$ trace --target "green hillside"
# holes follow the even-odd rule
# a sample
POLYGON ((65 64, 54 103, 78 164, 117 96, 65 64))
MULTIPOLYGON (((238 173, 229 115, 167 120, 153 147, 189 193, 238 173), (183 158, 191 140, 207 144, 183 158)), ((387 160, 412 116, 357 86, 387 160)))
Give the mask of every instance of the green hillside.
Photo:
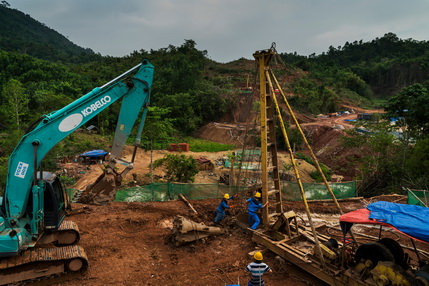
MULTIPOLYGON (((146 51, 142 49, 121 57, 102 56, 72 43, 68 39, 22 12, 0 5, 0 156, 0 192, 6 176, 7 158, 30 123, 38 119, 41 115, 61 108, 96 87, 102 85, 147 58, 155 67, 155 75, 151 98, 151 103, 143 134, 143 148, 165 148, 165 143, 180 142, 186 137, 195 135, 207 122, 246 122, 246 115, 241 114, 245 103, 248 110, 258 106, 258 97, 255 65, 254 61, 242 58, 225 64, 218 63, 209 59, 206 51, 199 50, 195 41, 188 39, 181 45, 146 51), (253 103, 247 100, 252 94, 243 92, 242 88, 250 83, 254 88, 253 103)), ((363 166, 360 173, 367 190, 380 192, 400 189, 400 187, 423 188, 429 184, 429 171, 419 166, 429 166, 428 144, 429 120, 429 45, 427 41, 403 40, 391 32, 369 42, 356 41, 337 48, 329 47, 327 52, 317 55, 279 54, 273 66, 274 71, 294 110, 308 118, 344 109, 344 105, 385 108, 389 117, 397 117, 406 131, 404 137, 394 138, 390 124, 366 126, 376 131, 367 136, 351 134, 347 148, 369 148, 355 158, 348 158, 351 166, 363 166)), ((108 137, 114 133, 120 104, 115 104, 88 123, 97 126, 100 134, 108 137)), ((46 160, 45 168, 55 169, 55 159, 72 154, 75 150, 65 148, 71 145, 88 148, 92 142, 84 142, 72 136, 53 149, 46 160)))
POLYGON ((411 39, 399 39, 396 34, 390 32, 381 37, 368 42, 359 41, 355 41, 351 43, 347 42, 343 46, 336 47, 330 46, 327 52, 320 55, 311 55, 307 57, 294 54, 283 54, 284 60, 289 63, 309 72, 317 79, 322 79, 325 83, 334 84, 338 81, 353 90, 366 97, 373 95, 377 97, 388 97, 395 94, 408 85, 416 83, 422 83, 428 80, 429 68, 429 41, 418 41, 411 39), (370 89, 365 90, 365 83, 370 89))
POLYGON ((23 54, 27 54, 38 58, 53 61, 57 61, 77 63, 88 61, 98 57, 90 48, 83 48, 78 46, 59 33, 34 19, 29 15, 25 14, 18 10, 9 8, 4 4, 0 6, 0 49, 7 51, 15 51, 23 54))

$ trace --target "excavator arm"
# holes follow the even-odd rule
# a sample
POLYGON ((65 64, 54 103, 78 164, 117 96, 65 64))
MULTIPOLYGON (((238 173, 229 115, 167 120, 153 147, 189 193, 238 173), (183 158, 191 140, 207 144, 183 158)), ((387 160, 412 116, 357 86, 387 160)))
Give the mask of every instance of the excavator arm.
MULTIPOLYGON (((109 164, 113 168, 115 160, 119 157, 126 140, 130 134, 134 124, 142 109, 148 106, 150 90, 152 84, 154 67, 145 59, 143 62, 104 85, 95 89, 63 108, 59 110, 43 116, 22 138, 11 155, 9 160, 7 182, 0 213, 0 256, 10 256, 31 245, 37 240, 44 227, 44 196, 45 186, 42 170, 38 175, 38 170, 44 157, 54 146, 98 114, 118 100, 123 99, 112 151, 113 156, 109 164)), ((139 129, 139 135, 141 135, 146 110, 143 114, 139 129)), ((64 208, 66 203, 64 198, 59 208, 64 208)))

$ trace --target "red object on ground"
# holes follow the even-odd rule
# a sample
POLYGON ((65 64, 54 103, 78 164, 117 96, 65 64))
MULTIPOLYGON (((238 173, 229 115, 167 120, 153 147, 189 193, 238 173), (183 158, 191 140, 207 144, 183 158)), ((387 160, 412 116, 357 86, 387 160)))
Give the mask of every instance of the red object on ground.
POLYGON ((185 143, 180 143, 178 144, 181 150, 185 152, 188 152, 189 150, 189 144, 185 143))
POLYGON ((178 151, 178 145, 176 144, 169 144, 169 146, 168 150, 171 151, 178 151))

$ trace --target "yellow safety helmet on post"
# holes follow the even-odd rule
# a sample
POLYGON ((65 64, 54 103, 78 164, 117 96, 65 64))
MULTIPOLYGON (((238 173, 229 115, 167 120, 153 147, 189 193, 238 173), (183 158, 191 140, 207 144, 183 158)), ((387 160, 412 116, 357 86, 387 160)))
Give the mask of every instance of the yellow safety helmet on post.
POLYGON ((256 192, 255 195, 256 198, 260 198, 261 197, 261 193, 260 192, 256 192))
POLYGON ((224 198, 223 196, 224 199, 229 199, 230 198, 229 194, 224 194, 224 198))
POLYGON ((254 259, 259 261, 263 260, 263 256, 261 252, 259 252, 259 251, 254 254, 254 259))

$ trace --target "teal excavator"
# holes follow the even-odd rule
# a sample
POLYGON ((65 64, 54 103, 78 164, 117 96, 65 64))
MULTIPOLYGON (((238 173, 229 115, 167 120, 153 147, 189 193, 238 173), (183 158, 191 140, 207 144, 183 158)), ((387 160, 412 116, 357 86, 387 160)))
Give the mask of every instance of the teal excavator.
MULTIPOLYGON (((88 260, 83 248, 76 245, 80 237, 77 225, 71 221, 66 221, 65 217, 71 201, 56 174, 41 171, 41 161, 54 146, 115 102, 121 98, 122 102, 111 152, 105 174, 89 190, 97 189, 97 185, 105 185, 106 176, 110 175, 115 177, 114 181, 119 181, 122 175, 132 169, 136 151, 140 141, 148 106, 153 77, 154 67, 145 59, 141 63, 102 86, 97 88, 61 109, 43 116, 31 125, 9 158, 7 182, 4 194, 0 201, 0 285, 15 284, 69 272, 77 273, 87 267, 88 260), (140 116, 140 121, 135 142, 134 154, 130 162, 121 159, 121 153, 135 123, 140 116), (114 165, 119 162, 126 167, 121 174, 116 173, 114 165)), ((85 198, 91 197, 91 191, 85 198)))

